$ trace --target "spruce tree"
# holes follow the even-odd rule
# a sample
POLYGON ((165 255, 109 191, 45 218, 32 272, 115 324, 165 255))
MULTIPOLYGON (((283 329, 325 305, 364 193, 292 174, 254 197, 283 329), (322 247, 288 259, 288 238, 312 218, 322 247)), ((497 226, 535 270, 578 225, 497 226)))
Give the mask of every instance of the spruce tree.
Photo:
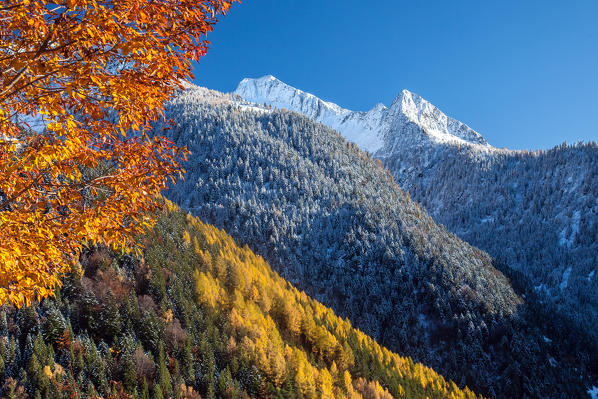
POLYGON ((121 380, 124 388, 127 393, 132 394, 136 388, 137 384, 137 376, 134 363, 132 357, 131 353, 127 352, 128 353, 124 353, 121 359, 121 380))
POLYGON ((185 341, 184 346, 182 352, 182 371, 183 377, 187 385, 191 385, 191 386, 195 385, 195 373, 193 363, 193 356, 191 346, 191 341, 188 336, 185 341))
POLYGON ((49 387, 49 380, 43 369, 45 365, 40 363, 36 354, 33 352, 29 361, 27 372, 33 389, 39 390, 45 397, 49 387))
POLYGON ((171 396, 173 391, 171 380, 171 376, 166 365, 166 357, 163 344, 161 341, 159 345, 158 368, 158 383, 161 387, 162 393, 167 397, 171 396))
POLYGON ((150 399, 150 397, 148 385, 146 378, 144 376, 141 393, 139 397, 141 399, 150 399))
POLYGON ((118 306, 111 292, 109 292, 105 299, 100 316, 101 324, 101 330, 104 337, 110 342, 121 333, 122 322, 118 306))
POLYGON ((163 393, 161 387, 159 383, 154 385, 153 394, 153 399, 164 399, 163 393))

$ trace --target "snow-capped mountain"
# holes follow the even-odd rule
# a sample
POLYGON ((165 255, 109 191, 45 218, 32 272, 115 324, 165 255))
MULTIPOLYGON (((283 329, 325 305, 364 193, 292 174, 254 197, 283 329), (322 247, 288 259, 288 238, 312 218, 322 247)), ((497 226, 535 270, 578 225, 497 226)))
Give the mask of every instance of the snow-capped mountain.
POLYGON ((288 85, 269 75, 258 79, 242 79, 235 92, 245 100, 257 103, 265 103, 278 108, 284 108, 301 113, 336 130, 359 147, 381 157, 397 151, 400 147, 438 143, 471 146, 482 152, 494 150, 482 136, 465 124, 445 115, 436 107, 418 95, 407 90, 401 91, 389 108, 380 103, 367 112, 347 110, 333 103, 324 101, 315 96, 288 85))

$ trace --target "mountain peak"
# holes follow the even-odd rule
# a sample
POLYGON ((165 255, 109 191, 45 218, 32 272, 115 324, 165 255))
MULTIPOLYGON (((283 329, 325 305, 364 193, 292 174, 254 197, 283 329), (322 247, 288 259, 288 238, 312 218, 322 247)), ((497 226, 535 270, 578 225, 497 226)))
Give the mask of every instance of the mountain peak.
POLYGON ((447 144, 466 144, 491 148, 485 139, 478 133, 465 124, 455 119, 448 116, 435 106, 417 94, 407 90, 402 90, 392 103, 389 114, 393 115, 391 119, 397 120, 399 124, 412 123, 418 126, 428 138, 438 143, 447 144))
POLYGON ((253 82, 277 82, 284 83, 275 77, 275 76, 269 74, 258 78, 244 78, 240 83, 240 85, 244 83, 253 82))
POLYGON ((279 79, 272 75, 268 74, 268 75, 263 76, 257 80, 268 81, 274 81, 278 82, 283 83, 283 82, 279 80, 279 79))
POLYGON ((415 108, 420 107, 425 103, 429 103, 417 94, 406 89, 403 89, 395 98, 391 104, 391 108, 399 106, 403 109, 415 108))
MULTIPOLYGON (((300 90, 288 85, 272 75, 265 75, 258 78, 244 78, 238 85, 234 93, 239 94, 248 101, 257 102, 255 98, 260 97, 271 97, 275 87, 277 91, 293 92, 294 91, 301 92, 300 90), (245 98, 246 96, 250 96, 252 98, 245 98)), ((263 102, 270 103, 265 98, 263 102)))
POLYGON ((420 98, 421 98, 420 96, 415 93, 414 93, 407 89, 403 89, 399 94, 397 97, 410 97, 414 96, 420 98))

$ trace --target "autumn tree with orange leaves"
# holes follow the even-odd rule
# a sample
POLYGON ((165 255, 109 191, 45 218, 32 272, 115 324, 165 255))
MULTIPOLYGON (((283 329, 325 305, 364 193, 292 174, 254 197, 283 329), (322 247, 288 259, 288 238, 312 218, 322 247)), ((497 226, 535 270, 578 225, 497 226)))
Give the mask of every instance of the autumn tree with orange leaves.
POLYGON ((9 302, 20 306, 49 295, 60 281, 60 277, 76 261, 84 243, 99 243, 119 248, 130 247, 136 234, 152 224, 152 212, 160 207, 158 195, 168 182, 182 172, 180 162, 187 152, 164 138, 149 136, 150 123, 163 117, 162 105, 180 86, 181 79, 191 78, 191 62, 206 53, 208 43, 204 37, 235 0, 65 0, 52 2, 44 0, 2 0, 0 7, 0 304, 9 302))

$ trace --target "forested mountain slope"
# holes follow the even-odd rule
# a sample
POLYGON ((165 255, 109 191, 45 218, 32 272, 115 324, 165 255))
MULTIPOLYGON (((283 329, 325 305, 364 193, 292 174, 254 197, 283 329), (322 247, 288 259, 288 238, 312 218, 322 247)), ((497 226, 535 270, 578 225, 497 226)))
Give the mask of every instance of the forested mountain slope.
POLYGON ((515 268, 526 276, 536 293, 561 311, 570 314, 583 329, 598 339, 598 281, 595 275, 598 264, 598 146, 593 143, 585 145, 560 146, 548 151, 503 153, 498 153, 484 159, 471 156, 469 148, 446 147, 432 160, 422 163, 414 150, 384 158, 384 163, 393 173, 400 186, 411 193, 412 197, 428 210, 435 220, 445 225, 462 239, 487 251, 507 265, 515 268))
POLYGON ((276 274, 262 258, 255 255, 246 247, 241 248, 224 232, 200 221, 169 205, 153 230, 139 240, 145 244, 144 261, 97 248, 88 250, 81 259, 84 269, 77 268, 66 278, 62 289, 55 299, 46 299, 42 304, 20 309, 4 306, 0 312, 0 398, 90 398, 96 395, 113 398, 249 398, 477 398, 469 389, 461 390, 429 368, 388 351, 327 308, 296 289, 276 274))
MULTIPOLYGON (((594 342, 598 342, 598 156, 597 143, 559 146, 547 151, 514 151, 492 147, 476 132, 462 123, 442 113, 439 109, 415 94, 402 91, 388 109, 380 104, 366 113, 347 110, 287 85, 271 76, 258 79, 243 79, 235 92, 245 99, 297 111, 338 130, 342 135, 380 159, 402 189, 427 210, 437 223, 441 223, 462 239, 488 252, 508 267, 516 269, 529 287, 550 307, 570 317, 575 332, 592 335, 594 342), (367 140, 372 137, 378 138, 375 146, 367 140)), ((598 372, 598 354, 593 353, 594 360, 598 372)))
POLYGON ((190 86, 167 108, 167 115, 175 120, 176 125, 166 133, 179 144, 188 146, 193 153, 188 163, 186 180, 168 192, 168 196, 208 222, 223 228, 242 244, 246 244, 263 256, 286 278, 311 295, 327 304, 385 345, 441 371, 462 385, 466 384, 492 396, 507 397, 564 397, 581 392, 580 373, 584 382, 588 377, 587 360, 556 344, 549 346, 535 325, 528 318, 529 305, 518 296, 505 276, 494 268, 487 254, 465 243, 432 221, 431 217, 402 191, 380 164, 334 131, 303 116, 287 111, 277 111, 238 101, 219 93, 190 86), (551 357, 568 354, 567 368, 551 367, 551 357))

